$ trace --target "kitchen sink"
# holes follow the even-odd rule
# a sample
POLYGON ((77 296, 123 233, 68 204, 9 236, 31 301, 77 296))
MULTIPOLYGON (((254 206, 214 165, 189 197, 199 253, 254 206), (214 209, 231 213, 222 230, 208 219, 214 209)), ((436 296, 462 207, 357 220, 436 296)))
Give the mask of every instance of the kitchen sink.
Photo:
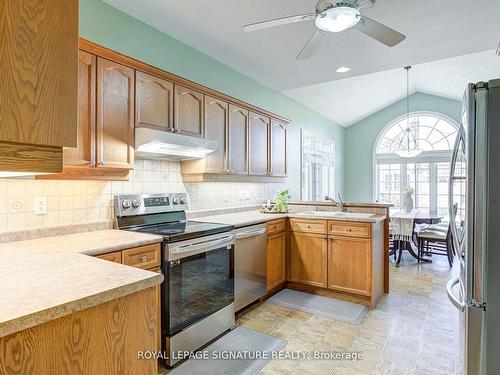
POLYGON ((311 216, 316 216, 337 218, 340 217, 344 218, 361 219, 366 219, 371 217, 375 215, 376 214, 368 213, 353 213, 349 212, 329 211, 308 211, 306 212, 299 213, 296 215, 311 216))

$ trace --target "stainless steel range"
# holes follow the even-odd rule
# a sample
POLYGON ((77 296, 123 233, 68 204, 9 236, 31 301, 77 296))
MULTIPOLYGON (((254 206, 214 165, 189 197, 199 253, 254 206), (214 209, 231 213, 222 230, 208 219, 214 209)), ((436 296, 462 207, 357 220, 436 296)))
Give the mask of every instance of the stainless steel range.
POLYGON ((234 311, 234 226, 228 225, 186 220, 187 198, 186 194, 123 195, 115 196, 115 207, 116 225, 119 229, 157 234, 163 236, 162 251, 162 271, 165 277, 162 287, 162 349, 168 358, 167 365, 172 366, 180 360, 178 353, 194 351, 231 328, 235 324, 234 311))

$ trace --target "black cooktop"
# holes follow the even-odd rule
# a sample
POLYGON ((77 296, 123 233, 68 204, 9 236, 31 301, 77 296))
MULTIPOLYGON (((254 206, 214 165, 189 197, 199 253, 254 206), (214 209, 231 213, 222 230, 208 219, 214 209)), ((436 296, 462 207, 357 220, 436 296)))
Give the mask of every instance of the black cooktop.
POLYGON ((161 235, 164 237, 164 241, 169 242, 174 242, 225 232, 230 231, 235 228, 231 225, 217 223, 189 221, 182 221, 141 226, 131 228, 127 228, 127 230, 150 233, 161 235))

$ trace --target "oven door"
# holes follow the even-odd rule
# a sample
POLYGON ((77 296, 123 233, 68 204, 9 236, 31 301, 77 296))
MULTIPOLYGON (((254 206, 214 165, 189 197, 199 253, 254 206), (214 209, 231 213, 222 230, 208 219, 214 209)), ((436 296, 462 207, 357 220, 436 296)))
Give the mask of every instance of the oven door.
POLYGON ((170 337, 207 317, 228 305, 234 302, 234 235, 226 233, 213 236, 166 245, 165 250, 163 268, 165 279, 163 290, 163 326, 164 334, 170 337))

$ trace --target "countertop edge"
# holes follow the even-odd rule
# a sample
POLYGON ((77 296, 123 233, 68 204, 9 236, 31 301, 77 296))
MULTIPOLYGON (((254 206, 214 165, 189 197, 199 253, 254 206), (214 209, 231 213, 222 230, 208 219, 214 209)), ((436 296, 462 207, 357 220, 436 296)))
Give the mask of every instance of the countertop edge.
POLYGON ((98 305, 112 301, 149 288, 159 284, 164 280, 164 275, 150 271, 152 275, 149 277, 111 289, 107 290, 58 305, 42 310, 36 311, 28 315, 17 317, 11 320, 0 323, 0 337, 7 336, 57 319, 98 305))
POLYGON ((163 237, 151 234, 152 238, 145 240, 147 239, 132 242, 128 244, 120 244, 112 246, 107 246, 103 247, 86 249, 77 253, 84 255, 91 256, 95 256, 117 251, 121 251, 126 249, 148 245, 153 244, 160 243, 163 241, 163 237))
MULTIPOLYGON (((236 228, 240 228, 252 225, 259 224, 281 219, 292 218, 298 218, 310 220, 324 220, 347 221, 351 221, 369 223, 376 223, 386 220, 386 215, 376 215, 375 213, 373 218, 357 218, 337 217, 314 215, 304 215, 299 212, 295 213, 269 214, 251 211, 251 215, 259 214, 264 216, 256 218, 254 217, 231 224, 236 228)), ((225 214, 221 215, 213 215, 196 218, 195 220, 201 221, 216 222, 221 222, 216 219, 225 216, 234 214, 225 214)), ((245 211, 238 214, 243 215, 249 211, 245 211)), ((229 224, 226 220, 223 224, 229 224)))

